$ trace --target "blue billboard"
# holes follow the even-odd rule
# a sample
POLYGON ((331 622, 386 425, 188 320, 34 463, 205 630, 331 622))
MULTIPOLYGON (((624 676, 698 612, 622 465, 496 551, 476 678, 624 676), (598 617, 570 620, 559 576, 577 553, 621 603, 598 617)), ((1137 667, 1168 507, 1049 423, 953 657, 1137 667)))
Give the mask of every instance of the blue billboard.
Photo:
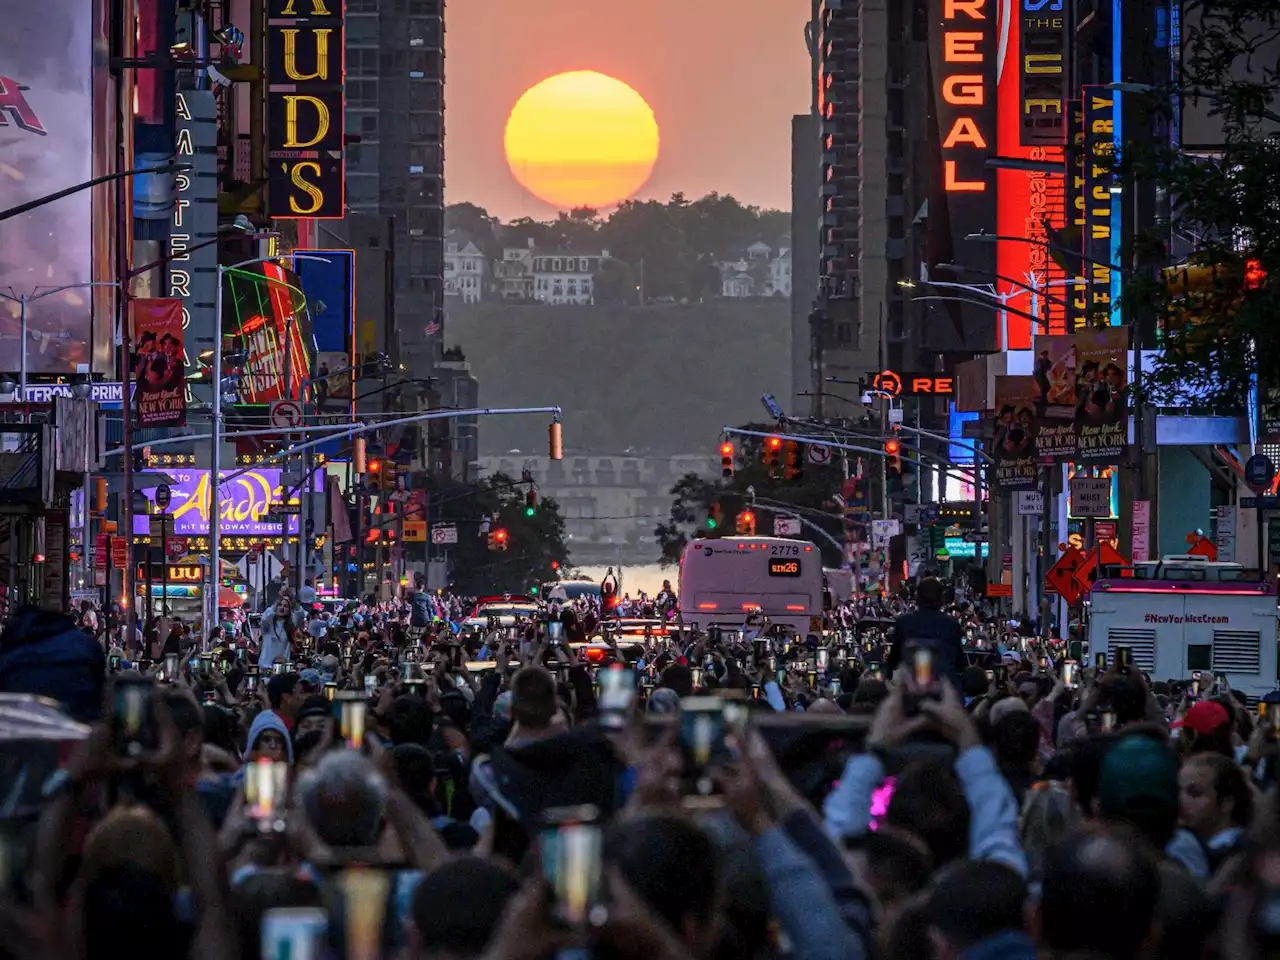
MULTIPOLYGON (((319 423, 350 421, 354 411, 355 380, 350 369, 354 363, 355 251, 347 249, 300 249, 293 252, 294 269, 311 308, 312 324, 317 353, 313 375, 314 390, 311 397, 319 423)), ((331 458, 341 456, 347 440, 336 440, 316 446, 317 451, 331 458)))

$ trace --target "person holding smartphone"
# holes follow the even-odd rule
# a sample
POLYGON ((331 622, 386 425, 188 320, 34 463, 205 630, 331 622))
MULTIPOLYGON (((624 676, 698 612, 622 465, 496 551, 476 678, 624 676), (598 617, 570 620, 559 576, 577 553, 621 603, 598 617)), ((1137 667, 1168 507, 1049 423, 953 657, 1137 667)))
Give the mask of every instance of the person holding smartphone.
POLYGON ((939 678, 949 680, 957 692, 963 688, 961 675, 965 665, 963 631, 958 621, 943 612, 944 592, 941 582, 934 577, 925 577, 917 587, 917 611, 900 615, 895 621, 889 652, 885 660, 885 667, 890 671, 896 671, 900 665, 906 665, 904 657, 909 649, 928 648, 933 654, 933 672, 939 678))

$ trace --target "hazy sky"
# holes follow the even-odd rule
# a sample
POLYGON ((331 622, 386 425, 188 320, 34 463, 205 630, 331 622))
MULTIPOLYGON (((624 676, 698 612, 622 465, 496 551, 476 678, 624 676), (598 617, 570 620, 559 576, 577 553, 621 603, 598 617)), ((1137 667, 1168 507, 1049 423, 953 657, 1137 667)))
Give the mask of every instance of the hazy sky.
POLYGON ((591 69, 617 77, 638 90, 654 110, 662 135, 661 153, 653 175, 638 197, 664 199, 678 190, 693 198, 714 190, 733 194, 745 203, 787 209, 790 205, 790 125, 792 115, 809 109, 808 59, 802 35, 810 0, 738 0, 730 4, 670 0, 452 0, 446 11, 446 201, 473 201, 504 219, 550 216, 553 209, 526 192, 510 174, 503 152, 503 131, 511 108, 527 88, 548 77, 568 70, 591 69))

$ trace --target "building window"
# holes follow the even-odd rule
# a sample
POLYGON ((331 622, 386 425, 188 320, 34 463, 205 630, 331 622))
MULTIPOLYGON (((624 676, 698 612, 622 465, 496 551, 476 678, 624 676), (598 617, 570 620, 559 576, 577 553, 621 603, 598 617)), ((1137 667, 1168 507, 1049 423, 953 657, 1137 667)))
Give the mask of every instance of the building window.
POLYGON ((553 265, 552 267, 553 271, 558 272, 562 271, 562 262, 560 258, 555 258, 553 261, 553 265))
MULTIPOLYGON (((377 17, 351 16, 345 22, 345 41, 348 47, 347 54, 348 66, 353 54, 358 52, 349 48, 354 45, 368 45, 376 47, 379 41, 379 23, 377 17)), ((353 12, 349 4, 348 11, 353 12)))
POLYGON ((578 263, 580 272, 584 273, 588 272, 588 263, 586 259, 579 259, 578 263))
POLYGON ((841 322, 836 325, 836 340, 839 345, 851 345, 853 342, 853 331, 852 324, 848 322, 841 322))

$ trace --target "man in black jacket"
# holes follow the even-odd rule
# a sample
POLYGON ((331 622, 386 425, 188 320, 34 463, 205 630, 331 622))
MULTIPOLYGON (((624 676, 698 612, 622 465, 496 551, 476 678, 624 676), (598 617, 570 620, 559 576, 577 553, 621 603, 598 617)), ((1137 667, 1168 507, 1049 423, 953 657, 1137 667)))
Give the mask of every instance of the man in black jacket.
POLYGON ((935 675, 950 678, 958 692, 962 689, 961 676, 966 663, 963 647, 964 637, 959 622, 942 611, 943 589, 939 579, 928 577, 920 582, 916 590, 917 610, 896 618, 886 666, 891 672, 897 669, 909 649, 922 646, 933 651, 935 675))

